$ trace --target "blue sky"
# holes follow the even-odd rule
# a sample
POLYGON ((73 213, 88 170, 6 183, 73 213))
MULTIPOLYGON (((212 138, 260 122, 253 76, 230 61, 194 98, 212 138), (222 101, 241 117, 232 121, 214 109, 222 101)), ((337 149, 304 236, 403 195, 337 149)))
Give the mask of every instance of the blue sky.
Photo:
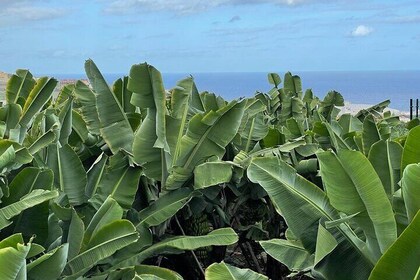
POLYGON ((59 0, 0 0, 0 70, 11 72, 18 68, 28 68, 35 73, 83 73, 84 59, 92 58, 104 73, 126 73, 132 64, 146 61, 154 65, 163 72, 242 72, 358 70, 420 70, 420 1, 403 0, 399 1, 351 0, 203 0, 59 0))

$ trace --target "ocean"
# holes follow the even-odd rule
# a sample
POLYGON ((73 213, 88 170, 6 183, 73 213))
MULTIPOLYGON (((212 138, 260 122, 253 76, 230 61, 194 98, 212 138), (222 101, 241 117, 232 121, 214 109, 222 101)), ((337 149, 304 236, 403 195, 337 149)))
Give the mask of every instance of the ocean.
MULTIPOLYGON (((403 111, 409 111, 409 102, 410 98, 420 98, 420 71, 350 71, 328 72, 318 72, 302 71, 292 73, 300 76, 304 90, 310 88, 317 97, 322 98, 331 90, 335 90, 341 93, 346 101, 357 104, 375 104, 387 99, 391 100, 390 108, 397 109, 403 111)), ((253 96, 257 91, 262 92, 267 92, 273 87, 268 82, 267 77, 267 73, 259 72, 253 73, 246 72, 242 73, 163 73, 164 86, 169 89, 175 86, 177 81, 192 75, 194 78, 199 91, 206 91, 213 92, 223 97, 227 100, 232 100, 236 98, 253 96)), ((124 74, 104 74, 105 78, 110 84, 124 74)), ((66 78, 71 79, 85 78, 85 75, 55 75, 56 78, 62 79, 66 78)), ((284 75, 279 73, 281 77, 284 75)))

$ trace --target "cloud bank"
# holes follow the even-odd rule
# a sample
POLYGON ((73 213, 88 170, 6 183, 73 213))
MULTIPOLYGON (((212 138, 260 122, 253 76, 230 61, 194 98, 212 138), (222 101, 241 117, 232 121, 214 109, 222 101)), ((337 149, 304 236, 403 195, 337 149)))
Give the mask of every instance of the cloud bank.
POLYGON ((215 0, 211 1, 205 0, 114 0, 105 7, 104 11, 113 14, 122 14, 135 11, 170 11, 179 14, 187 14, 196 12, 200 12, 224 5, 237 5, 260 4, 274 4, 292 6, 313 1, 307 0, 215 0))

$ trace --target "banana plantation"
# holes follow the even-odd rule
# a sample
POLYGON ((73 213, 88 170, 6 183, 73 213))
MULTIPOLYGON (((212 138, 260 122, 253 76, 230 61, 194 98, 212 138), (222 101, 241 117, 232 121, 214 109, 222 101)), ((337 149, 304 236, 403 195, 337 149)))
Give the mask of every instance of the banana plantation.
POLYGON ((170 91, 164 89, 161 73, 146 63, 132 66, 128 74, 109 86, 92 60, 84 64, 89 83, 81 81, 65 86, 56 94, 57 80, 48 77, 34 78, 28 70, 18 70, 8 81, 5 98, 0 110, 0 279, 110 279, 156 279, 259 280, 268 279, 397 280, 420 279, 420 127, 418 119, 404 123, 386 110, 389 100, 354 114, 339 114, 345 100, 338 92, 331 91, 321 100, 309 90, 303 91, 299 77, 287 72, 283 79, 273 72, 267 76, 273 90, 228 102, 215 94, 198 91, 192 76, 182 80, 170 91))

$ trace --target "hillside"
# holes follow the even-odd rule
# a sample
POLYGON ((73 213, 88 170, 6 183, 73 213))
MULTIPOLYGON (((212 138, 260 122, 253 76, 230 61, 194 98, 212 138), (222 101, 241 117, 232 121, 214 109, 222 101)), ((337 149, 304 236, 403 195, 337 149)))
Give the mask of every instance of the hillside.
POLYGON ((9 74, 4 72, 0 71, 0 99, 2 100, 3 98, 7 82, 10 76, 9 74))

